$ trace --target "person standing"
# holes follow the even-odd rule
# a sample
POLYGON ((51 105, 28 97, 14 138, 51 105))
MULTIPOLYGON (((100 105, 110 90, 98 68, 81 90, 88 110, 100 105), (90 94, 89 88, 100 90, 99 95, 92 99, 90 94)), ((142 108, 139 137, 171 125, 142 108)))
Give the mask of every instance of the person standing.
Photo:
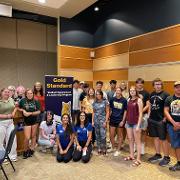
POLYGON ((148 161, 152 163, 157 161, 161 160, 159 163, 160 166, 164 166, 168 165, 170 161, 169 152, 169 144, 166 137, 167 135, 166 123, 166 119, 164 116, 164 104, 166 99, 169 95, 167 92, 163 91, 163 83, 161 79, 157 78, 153 81, 153 84, 154 90, 150 95, 150 116, 148 120, 148 129, 150 137, 153 137, 154 139, 154 145, 156 153, 156 154, 148 159, 148 161), (160 147, 162 143, 163 154, 164 152, 164 157, 162 160, 162 157, 160 153, 160 147))
POLYGON ((122 92, 122 96, 127 99, 129 98, 129 93, 127 87, 127 83, 124 81, 123 81, 120 83, 120 87, 122 92))
MULTIPOLYGON (((3 88, 0 93, 0 149, 4 149, 4 141, 6 146, 7 146, 11 132, 14 128, 13 118, 16 112, 15 104, 14 100, 10 97, 10 93, 8 89, 7 88, 3 88)), ((16 137, 15 137, 10 154, 9 155, 9 159, 10 157, 11 161, 17 161, 17 151, 16 153, 17 144, 16 137)))
POLYGON ((92 120, 92 124, 95 128, 96 139, 98 151, 98 154, 101 154, 106 155, 106 130, 107 124, 109 120, 109 102, 107 100, 103 99, 103 92, 98 90, 97 92, 96 90, 96 99, 94 103, 93 104, 93 111, 92 120))
POLYGON ((74 125, 76 122, 77 117, 80 111, 80 102, 79 100, 81 92, 82 92, 79 88, 79 82, 78 80, 74 80, 73 83, 73 106, 72 117, 72 121, 74 125))
POLYGON ((120 88, 117 88, 116 91, 116 95, 115 97, 111 99, 110 104, 110 120, 109 124, 110 128, 110 138, 112 146, 112 151, 114 151, 115 147, 115 133, 117 130, 117 134, 118 144, 117 151, 114 152, 114 156, 118 156, 120 155, 120 151, 123 141, 123 128, 125 123, 127 107, 127 101, 123 96, 122 98, 122 93, 120 88))
POLYGON ((144 89, 144 80, 142 78, 138 78, 136 81, 136 88, 141 99, 142 99, 143 105, 143 115, 141 127, 142 127, 142 134, 141 139, 142 137, 142 143, 141 154, 144 155, 145 153, 145 142, 146 134, 148 123, 149 114, 150 110, 150 105, 149 98, 150 94, 145 90, 144 89))
POLYGON ((133 165, 134 166, 139 166, 141 163, 141 130, 142 116, 143 106, 142 99, 140 98, 136 89, 134 86, 131 86, 129 92, 129 98, 127 107, 127 111, 126 124, 125 126, 127 130, 127 134, 129 142, 130 154, 130 156, 129 156, 124 159, 125 161, 134 160, 133 165), (136 160, 135 160, 134 155, 134 146, 136 143, 137 151, 137 156, 136 160))
POLYGON ((165 117, 167 118, 168 122, 167 127, 168 133, 170 137, 171 148, 175 149, 175 154, 177 161, 177 163, 173 166, 168 169, 171 171, 180 171, 180 81, 176 81, 174 85, 174 95, 172 96, 167 97, 166 102, 165 100, 165 105, 164 109, 165 117))
POLYGON ((25 135, 24 142, 24 151, 23 155, 24 159, 26 159, 34 154, 36 144, 36 140, 37 130, 38 126, 37 117, 40 113, 40 106, 39 101, 38 101, 34 99, 34 95, 32 89, 26 89, 25 96, 25 98, 21 99, 21 101, 19 103, 19 110, 22 111, 24 118, 24 137, 25 135), (30 143, 31 140, 31 145, 30 143))
POLYGON ((110 102, 113 98, 115 96, 117 81, 116 80, 112 80, 108 83, 110 83, 110 88, 112 88, 108 91, 107 92, 108 101, 110 102))
POLYGON ((101 81, 97 81, 96 84, 96 91, 102 91, 103 93, 103 99, 109 100, 108 99, 106 92, 102 90, 103 86, 103 82, 101 81))

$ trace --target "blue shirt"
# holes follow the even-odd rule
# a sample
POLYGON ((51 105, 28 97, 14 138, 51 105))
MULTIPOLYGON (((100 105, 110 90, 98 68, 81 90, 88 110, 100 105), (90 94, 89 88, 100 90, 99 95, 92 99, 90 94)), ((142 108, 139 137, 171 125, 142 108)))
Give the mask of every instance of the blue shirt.
POLYGON ((70 138, 70 134, 66 134, 65 130, 62 125, 63 124, 59 124, 56 129, 56 132, 59 137, 59 141, 61 145, 62 149, 66 149, 71 139, 70 138))
POLYGON ((110 102, 110 104, 111 112, 112 112, 110 117, 110 121, 116 123, 120 123, 122 121, 125 109, 126 111, 127 109, 127 100, 123 97, 122 97, 119 99, 118 100, 115 96, 110 102))
POLYGON ((83 128, 79 126, 75 126, 75 131, 77 134, 77 138, 79 142, 86 142, 88 139, 88 132, 93 130, 91 123, 89 123, 84 127, 83 128))

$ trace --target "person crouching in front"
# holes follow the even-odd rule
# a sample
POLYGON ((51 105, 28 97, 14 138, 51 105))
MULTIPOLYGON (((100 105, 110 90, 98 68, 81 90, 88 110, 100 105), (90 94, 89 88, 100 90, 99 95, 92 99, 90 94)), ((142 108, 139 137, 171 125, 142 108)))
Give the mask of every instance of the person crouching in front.
POLYGON ((74 132, 73 128, 71 124, 70 116, 67 114, 63 114, 61 118, 62 124, 59 124, 56 129, 56 138, 58 149, 57 153, 57 157, 56 157, 58 162, 63 162, 68 163, 72 158, 73 153, 74 149, 74 132))

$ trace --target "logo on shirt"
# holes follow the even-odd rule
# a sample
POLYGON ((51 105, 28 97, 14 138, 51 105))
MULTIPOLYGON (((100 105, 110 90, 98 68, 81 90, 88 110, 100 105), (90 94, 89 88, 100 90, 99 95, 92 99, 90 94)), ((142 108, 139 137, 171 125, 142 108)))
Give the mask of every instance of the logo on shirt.
POLYGON ((122 109, 123 104, 122 103, 114 102, 113 101, 114 108, 121 109, 122 109))
POLYGON ((171 110, 171 114, 175 116, 180 116, 180 100, 178 99, 176 100, 174 100, 171 104, 170 106, 171 110))

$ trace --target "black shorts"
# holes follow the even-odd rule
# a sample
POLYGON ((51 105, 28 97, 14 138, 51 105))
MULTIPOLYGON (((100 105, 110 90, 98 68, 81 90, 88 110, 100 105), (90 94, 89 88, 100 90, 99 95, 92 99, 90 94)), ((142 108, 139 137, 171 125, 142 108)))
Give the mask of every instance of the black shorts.
POLYGON ((32 120, 30 121, 24 120, 24 126, 32 126, 36 124, 38 124, 37 118, 36 120, 32 120))
POLYGON ((119 127, 120 122, 114 122, 110 120, 109 125, 109 126, 117 128, 121 128, 123 127, 119 127))
POLYGON ((166 128, 167 123, 162 121, 163 120, 159 121, 156 121, 152 119, 149 118, 148 121, 148 128, 149 136, 152 137, 157 137, 161 140, 166 140, 167 132, 167 126, 166 128))

